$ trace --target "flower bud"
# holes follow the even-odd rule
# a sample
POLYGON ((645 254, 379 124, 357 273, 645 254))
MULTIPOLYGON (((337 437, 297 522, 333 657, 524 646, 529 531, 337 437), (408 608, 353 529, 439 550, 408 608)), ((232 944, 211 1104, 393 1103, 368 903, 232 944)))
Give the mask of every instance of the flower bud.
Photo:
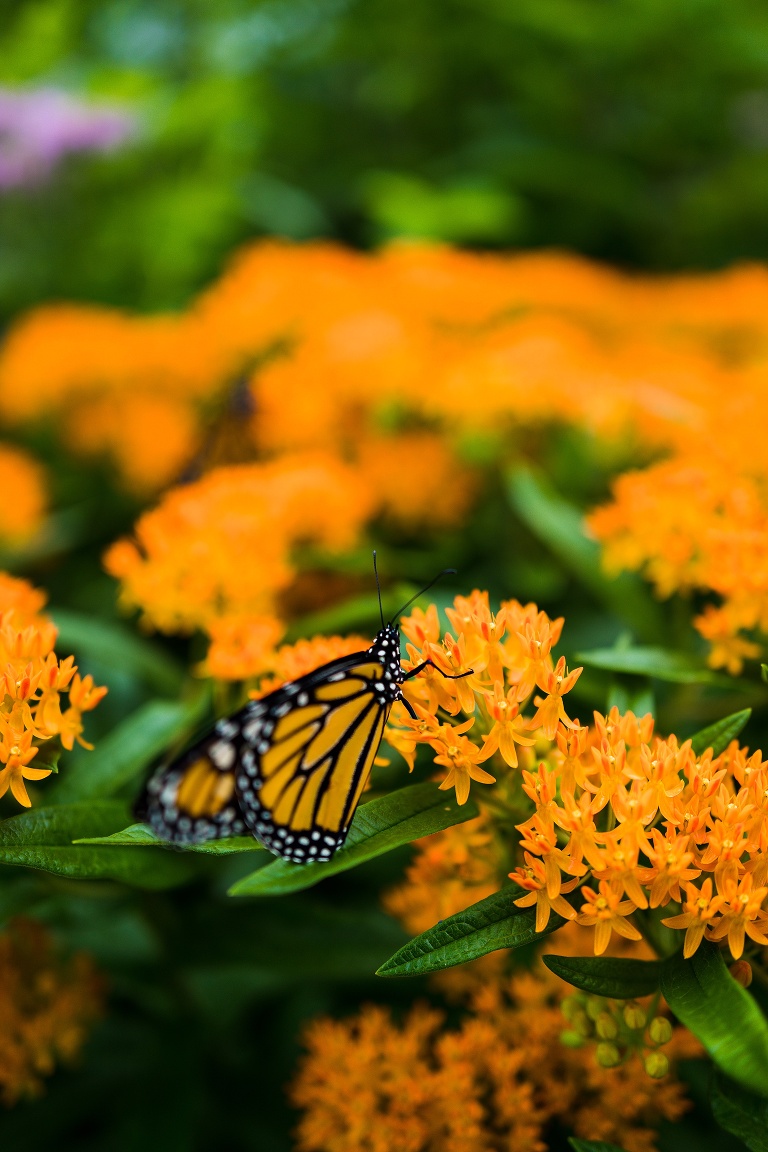
POLYGON ((592 1024, 585 1012, 582 1010, 572 1016, 571 1023, 572 1029, 582 1036, 587 1037, 591 1036, 593 1031, 592 1024))
POLYGON ((615 1039, 618 1033, 618 1025, 615 1018, 609 1012, 603 1012, 598 1018, 596 1022, 596 1030, 598 1037, 603 1040, 611 1040, 615 1039))
POLYGON ((733 964, 729 970, 732 977, 744 988, 748 988, 752 981, 752 970, 750 965, 747 961, 742 959, 733 964))
POLYGON ((596 1054, 596 1058, 599 1065, 605 1068, 609 1068, 617 1066, 621 1061, 621 1056, 619 1050, 616 1045, 610 1042, 602 1042, 597 1045, 596 1054))
POLYGON ((586 1006, 586 1012, 590 1019, 596 1022, 600 1016, 605 1013, 606 1003, 605 998, 597 996, 591 996, 587 999, 586 1006))
POLYGON ((568 996, 562 1000, 560 1006, 563 1016, 569 1021, 573 1019, 574 1014, 583 1011, 582 1004, 579 998, 575 996, 568 996))
POLYGON ((650 1022, 649 1035, 652 1042, 657 1045, 663 1045, 669 1042, 672 1036, 672 1026, 669 1020, 664 1017, 656 1017, 650 1022))
POLYGON ((627 1027, 633 1030, 640 1030, 645 1028, 647 1020, 647 1013, 642 1007, 636 1004, 629 1003, 625 1005, 623 1015, 627 1027))
POLYGON ((656 1051, 647 1055, 644 1062, 645 1069, 650 1078, 659 1079, 666 1075, 669 1070, 669 1060, 663 1053, 656 1051))
POLYGON ((560 1042, 566 1047, 576 1049, 583 1047, 585 1040, 580 1034, 572 1030, 565 1030, 560 1033, 560 1042))

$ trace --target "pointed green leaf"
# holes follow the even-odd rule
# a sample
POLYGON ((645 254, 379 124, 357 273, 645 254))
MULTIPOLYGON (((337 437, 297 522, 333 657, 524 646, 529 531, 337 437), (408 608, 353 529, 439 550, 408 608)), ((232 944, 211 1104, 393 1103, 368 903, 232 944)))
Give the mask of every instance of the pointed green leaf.
POLYGON ((68 610, 52 607, 50 614, 58 630, 58 646, 61 650, 74 652, 80 661, 86 664, 92 659, 108 667, 118 667, 164 695, 178 696, 185 674, 184 669, 171 658, 161 646, 135 634, 120 624, 68 610))
POLYGON ((541 958, 549 969, 566 982, 586 992, 615 999, 634 999, 655 993, 659 987, 661 963, 657 961, 648 961, 602 957, 575 957, 551 955, 545 955, 541 958))
POLYGON ((378 969, 377 975, 389 977, 417 976, 471 961, 492 951, 504 948, 517 948, 544 937, 562 926, 565 920, 552 911, 546 930, 540 934, 535 931, 535 908, 519 908, 513 902, 527 893, 515 885, 509 885, 463 911, 441 921, 437 925, 408 942, 378 969))
POLYGON ((704 940, 692 957, 684 961, 681 952, 663 962, 661 974, 661 990, 668 1004, 679 1020, 697 1036, 717 1066, 728 1076, 744 1087, 763 1097, 768 1096, 768 1023, 752 996, 731 977, 718 947, 704 940))
POLYGON ((600 546, 586 534, 583 514, 553 490, 545 478, 525 468, 517 468, 507 478, 507 491, 511 505, 530 531, 556 555, 566 569, 601 602, 605 604, 620 618, 628 623, 639 638, 650 642, 664 635, 661 610, 647 585, 637 576, 627 573, 612 578, 603 570, 600 546))
POLYGON ((76 879, 110 879, 145 888, 163 888, 182 882, 190 876, 190 862, 155 848, 115 848, 74 844, 74 840, 83 834, 95 836, 107 835, 125 825, 126 806, 117 802, 103 802, 32 809, 0 822, 0 863, 24 866, 76 879))
POLYGON ((713 756, 717 756, 725 750, 730 742, 736 738, 751 717, 751 708, 746 708, 730 715, 699 731, 691 738, 693 751, 698 755, 702 755, 710 746, 713 751, 713 756))
POLYGON ((230 837, 198 844, 176 844, 160 839, 147 824, 138 823, 108 836, 81 838, 74 843, 119 846, 157 847, 169 850, 222 856, 252 851, 263 850, 263 846, 251 836, 242 836, 230 837))
POLYGON ((751 1152, 768 1152, 768 1099, 757 1096, 719 1075, 715 1075, 710 1098, 713 1113, 716 1120, 722 1128, 740 1138, 751 1152))
POLYGON ((201 693, 192 700, 182 702, 152 701, 144 705, 115 728, 99 743, 95 751, 82 757, 63 769, 55 797, 57 802, 66 803, 82 800, 108 798, 115 795, 126 785, 138 779, 157 758, 196 726, 207 703, 207 696, 201 693))
POLYGON ((646 676, 660 680, 677 683, 716 683, 721 679, 697 659, 684 653, 657 647, 645 647, 638 646, 627 648, 612 648, 596 649, 576 654, 575 660, 585 665, 619 673, 646 676))
POLYGON ((472 800, 460 807, 454 796, 440 791, 435 783, 428 782, 407 787, 360 806, 355 815, 345 844, 328 862, 302 865, 277 860, 239 881, 230 890, 230 896, 279 895, 310 887, 326 877, 347 870, 404 844, 476 817, 479 811, 472 800))
POLYGON ((54 774, 58 774, 58 766, 62 753, 62 748, 58 740, 49 740, 39 746, 38 751, 31 765, 34 768, 40 770, 48 770, 54 774))

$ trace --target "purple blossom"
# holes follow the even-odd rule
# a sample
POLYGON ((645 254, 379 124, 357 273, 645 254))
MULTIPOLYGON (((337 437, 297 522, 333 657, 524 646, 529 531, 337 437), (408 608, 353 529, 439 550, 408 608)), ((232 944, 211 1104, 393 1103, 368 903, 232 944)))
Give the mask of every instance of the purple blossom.
POLYGON ((117 147, 136 132, 136 118, 126 111, 112 106, 84 103, 59 90, 45 88, 22 90, 0 87, 0 189, 38 184, 46 180, 64 156, 72 152, 95 151, 103 152, 117 147))

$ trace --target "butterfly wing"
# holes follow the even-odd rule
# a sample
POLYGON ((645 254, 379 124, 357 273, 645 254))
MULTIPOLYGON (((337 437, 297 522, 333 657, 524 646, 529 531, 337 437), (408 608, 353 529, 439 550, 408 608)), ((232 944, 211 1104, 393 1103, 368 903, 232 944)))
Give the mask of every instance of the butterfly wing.
POLYGON ((235 779, 236 791, 245 824, 268 849, 297 864, 328 859, 345 841, 348 827, 380 745, 390 705, 383 681, 385 666, 368 651, 334 661, 248 706, 238 717, 243 744, 235 779))
POLYGON ((148 823, 160 838, 176 843, 191 844, 240 834, 247 831, 235 790, 235 776, 241 753, 240 726, 232 720, 220 720, 213 731, 170 764, 161 765, 151 777, 135 811, 137 816, 148 823))

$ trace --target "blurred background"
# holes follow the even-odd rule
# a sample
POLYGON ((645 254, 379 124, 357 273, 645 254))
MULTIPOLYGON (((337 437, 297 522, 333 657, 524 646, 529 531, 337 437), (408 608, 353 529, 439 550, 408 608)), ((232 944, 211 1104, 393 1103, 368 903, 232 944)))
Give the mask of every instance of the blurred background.
POLYGON ((0 125, 0 314, 5 317, 43 298, 81 298, 146 309, 179 307, 217 272, 235 245, 266 232, 300 239, 325 236, 368 247, 394 235, 413 235, 478 246, 562 246, 633 268, 715 267, 734 260, 768 256, 768 58, 765 52, 768 12, 750 0, 679 0, 671 5, 653 0, 522 0, 512 5, 495 0, 369 0, 223 0, 215 5, 185 0, 15 0, 0 11, 0 84, 15 90, 54 89, 119 110, 127 117, 122 130, 95 122, 76 137, 65 117, 28 110, 4 108, 0 125), (29 153, 29 165, 10 163, 20 149, 29 153))
MULTIPOLYGON (((262 236, 335 240, 366 251, 396 237, 440 241, 475 250, 567 249, 630 271, 708 270, 768 257, 768 7, 750 0, 515 0, 216 0, 15 0, 0 7, 0 331, 36 304, 67 300, 116 306, 140 313, 181 309, 223 271, 236 247, 262 236)), ((378 893, 400 877, 409 855, 404 848, 341 879, 318 897, 231 906, 223 894, 240 873, 233 863, 205 874, 206 900, 195 886, 143 894, 139 904, 126 890, 81 881, 79 888, 18 869, 0 900, 2 918, 31 908, 71 949, 86 948, 107 975, 110 1010, 91 1038, 80 1066, 53 1077, 41 1099, 0 1113, 0 1142, 5 1148, 131 1151, 144 1146, 186 1151, 222 1143, 255 1152, 287 1150, 294 1117, 283 1094, 297 1057, 300 1022, 324 1011, 342 1015, 370 998, 405 1008, 415 995, 411 982, 376 982, 370 974, 406 937, 377 907, 378 893)), ((104 547, 131 527, 144 500, 111 490, 108 517, 55 522, 56 541, 14 568, 49 589, 53 603, 116 617, 114 585, 99 569, 104 547)), ((593 603, 578 593, 529 536, 530 553, 507 559, 523 593, 540 594, 553 613, 572 600, 571 645, 615 641, 620 625, 595 639, 593 603)), ((150 693, 146 683, 95 650, 62 611, 62 637, 111 688, 89 732, 97 740, 150 693)), ((562 488, 572 483, 585 507, 605 497, 617 459, 583 468, 584 445, 568 435, 553 444, 562 488)), ((102 474, 61 468, 58 444, 37 432, 27 442, 50 466, 53 507, 78 506, 102 474)), ((702 1110, 688 1137, 706 1147, 705 1075, 693 1068, 689 1088, 702 1110)), ((762 693, 753 681, 751 697, 691 710, 690 731, 762 693)), ((484 533, 486 569, 498 540, 481 520, 464 542, 464 560, 484 533)), ((391 568, 433 570, 409 538, 391 568)), ((162 658, 188 660, 188 648, 170 639, 162 658)), ((438 567, 460 548, 456 536, 436 550, 438 567)), ((679 1127, 667 1125, 661 1148, 678 1148, 679 1127)), ((585 716, 605 694, 602 680, 583 704, 585 716)), ((351 590, 364 587, 367 543, 351 590)))

